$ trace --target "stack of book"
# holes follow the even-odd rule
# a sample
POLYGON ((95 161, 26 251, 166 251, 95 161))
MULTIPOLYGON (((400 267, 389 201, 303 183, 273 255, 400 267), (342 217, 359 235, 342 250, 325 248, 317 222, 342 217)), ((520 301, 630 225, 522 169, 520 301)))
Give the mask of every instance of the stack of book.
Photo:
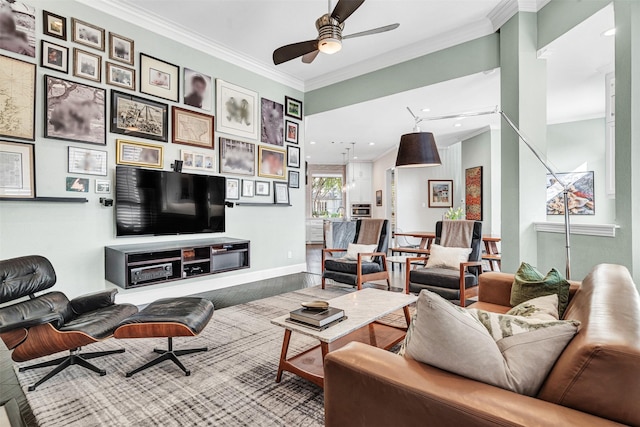
POLYGON ((290 312, 290 321, 296 323, 309 327, 320 330, 327 328, 345 319, 345 314, 343 310, 337 308, 331 307, 322 310, 305 308, 304 307, 290 312))

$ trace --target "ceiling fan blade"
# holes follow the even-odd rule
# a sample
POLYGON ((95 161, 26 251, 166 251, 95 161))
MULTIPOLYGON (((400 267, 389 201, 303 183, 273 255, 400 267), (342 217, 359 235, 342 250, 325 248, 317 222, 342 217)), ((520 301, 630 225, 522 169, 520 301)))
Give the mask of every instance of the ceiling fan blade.
POLYGON ((273 53, 273 59, 275 66, 304 55, 312 52, 318 49, 318 40, 312 40, 296 43, 283 46, 277 49, 273 53))
POLYGON ((348 35, 343 37, 343 40, 359 37, 371 35, 385 32, 389 31, 394 30, 399 27, 399 23, 389 25, 369 30, 348 35))
POLYGON ((339 0, 334 9, 331 15, 331 17, 338 21, 338 23, 342 23, 352 14, 363 4, 365 0, 339 0))
POLYGON ((302 58, 302 62, 308 64, 312 63, 316 58, 318 55, 320 51, 319 50, 315 50, 315 51, 305 54, 302 58))

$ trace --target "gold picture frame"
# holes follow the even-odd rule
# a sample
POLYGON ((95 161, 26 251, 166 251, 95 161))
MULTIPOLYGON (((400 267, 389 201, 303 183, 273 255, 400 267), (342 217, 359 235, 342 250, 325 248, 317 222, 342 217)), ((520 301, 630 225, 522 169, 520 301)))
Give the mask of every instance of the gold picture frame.
POLYGON ((286 150, 263 146, 259 146, 258 176, 262 177, 286 180, 286 150))
POLYGON ((134 141, 130 141, 119 139, 116 142, 116 163, 119 165, 137 166, 155 168, 163 168, 163 156, 164 146, 153 144, 134 141))

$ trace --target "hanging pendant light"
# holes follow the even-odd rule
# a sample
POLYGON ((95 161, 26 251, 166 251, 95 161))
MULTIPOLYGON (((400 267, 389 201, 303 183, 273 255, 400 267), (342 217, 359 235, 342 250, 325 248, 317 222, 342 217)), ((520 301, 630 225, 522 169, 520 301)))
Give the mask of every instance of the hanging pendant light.
POLYGON ((417 117, 408 106, 407 109, 413 117, 415 121, 414 132, 402 135, 399 146, 396 162, 396 167, 421 167, 438 166, 442 164, 433 134, 429 132, 421 132, 418 126, 422 119, 417 117))

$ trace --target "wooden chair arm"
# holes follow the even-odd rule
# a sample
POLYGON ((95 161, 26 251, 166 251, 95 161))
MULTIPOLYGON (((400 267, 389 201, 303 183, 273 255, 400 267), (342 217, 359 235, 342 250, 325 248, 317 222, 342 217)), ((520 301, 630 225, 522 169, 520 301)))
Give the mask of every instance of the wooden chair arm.
POLYGON ((406 267, 405 272, 406 270, 405 285, 405 293, 408 295, 410 292, 410 274, 412 266, 412 263, 418 261, 424 261, 426 264, 427 257, 408 257, 405 262, 406 262, 406 267))
MULTIPOLYGON (((469 267, 474 266, 480 267, 480 273, 482 273, 482 261, 475 261, 473 262, 466 262, 460 263, 460 280, 459 284, 460 286, 459 290, 460 294, 460 306, 465 308, 466 304, 466 298, 468 294, 465 281, 465 272, 469 267)), ((477 285, 475 291, 471 293, 477 294, 477 285)))
POLYGON ((322 252, 325 253, 332 253, 343 252, 347 252, 347 249, 322 249, 322 252))
POLYGON ((483 263, 480 261, 476 261, 474 262, 466 262, 460 263, 460 269, 461 275, 468 267, 475 266, 480 267, 481 273, 483 272, 482 266, 483 268, 483 263))

